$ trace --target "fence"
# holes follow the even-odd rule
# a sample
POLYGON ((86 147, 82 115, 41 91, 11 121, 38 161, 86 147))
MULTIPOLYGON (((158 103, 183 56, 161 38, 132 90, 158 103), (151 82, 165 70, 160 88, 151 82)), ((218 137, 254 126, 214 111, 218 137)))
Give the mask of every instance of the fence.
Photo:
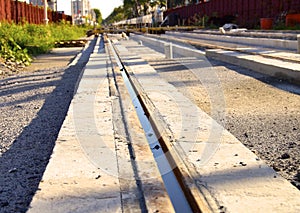
MULTIPOLYGON (((27 4, 26 2, 22 2, 11 0, 0 0, 0 22, 2 21, 6 21, 10 22, 19 23, 27 22, 33 24, 43 24, 45 19, 44 14, 44 9, 43 7, 35 6, 31 4, 27 4)), ((58 22, 62 20, 68 21, 72 24, 72 17, 61 13, 48 10, 48 15, 49 23, 54 22, 58 22)))
MULTIPOLYGON (((173 15, 173 19, 176 24, 181 24, 184 22, 186 23, 192 21, 193 16, 197 16, 202 17, 207 16, 217 22, 223 22, 231 18, 232 19, 241 26, 249 27, 253 27, 258 25, 261 18, 273 18, 274 20, 278 20, 287 14, 300 13, 300 0, 211 0, 205 3, 203 0, 199 3, 181 7, 174 8, 170 9, 165 12, 164 16, 173 15)), ((216 23, 221 24, 223 23, 216 23)))

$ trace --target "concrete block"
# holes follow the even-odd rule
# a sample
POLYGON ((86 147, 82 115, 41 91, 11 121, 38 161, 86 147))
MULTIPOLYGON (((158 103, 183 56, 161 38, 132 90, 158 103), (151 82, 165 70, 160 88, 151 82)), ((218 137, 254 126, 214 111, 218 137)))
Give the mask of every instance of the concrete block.
POLYGON ((171 42, 169 43, 165 43, 164 46, 165 55, 167 59, 173 59, 173 52, 172 43, 171 42))
POLYGON ((212 50, 206 50, 206 56, 212 58, 225 62, 243 67, 248 68, 254 71, 265 74, 282 79, 294 82, 298 84, 300 83, 300 65, 295 63, 281 61, 273 59, 267 58, 261 56, 242 53, 231 51, 226 51, 218 49, 212 50))

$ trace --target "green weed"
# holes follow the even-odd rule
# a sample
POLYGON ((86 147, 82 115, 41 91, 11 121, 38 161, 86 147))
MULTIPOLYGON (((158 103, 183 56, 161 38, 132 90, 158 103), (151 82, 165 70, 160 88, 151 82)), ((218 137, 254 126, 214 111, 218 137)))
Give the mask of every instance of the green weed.
POLYGON ((55 41, 70 40, 74 40, 80 38, 84 36, 87 29, 87 27, 77 26, 73 26, 64 22, 57 24, 42 25, 26 24, 20 24, 0 23, 0 57, 14 62, 21 63, 28 65, 32 60, 32 56, 49 52, 55 45, 55 41))

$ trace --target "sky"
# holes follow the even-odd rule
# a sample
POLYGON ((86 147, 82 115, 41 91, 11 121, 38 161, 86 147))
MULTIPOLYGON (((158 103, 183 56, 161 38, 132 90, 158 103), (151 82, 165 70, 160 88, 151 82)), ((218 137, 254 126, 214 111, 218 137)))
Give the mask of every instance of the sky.
MULTIPOLYGON (((90 0, 91 8, 95 8, 100 9, 103 19, 110 15, 114 8, 119 6, 122 5, 123 5, 123 0, 90 0)), ((58 11, 65 11, 65 14, 71 15, 71 0, 57 0, 57 7, 58 11)))

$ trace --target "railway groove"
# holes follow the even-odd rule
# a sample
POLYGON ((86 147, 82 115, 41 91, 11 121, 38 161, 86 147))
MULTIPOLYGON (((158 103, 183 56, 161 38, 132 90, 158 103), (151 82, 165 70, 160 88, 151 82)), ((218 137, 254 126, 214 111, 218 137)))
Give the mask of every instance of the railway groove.
MULTIPOLYGON (((262 86, 267 88, 265 89, 261 89, 261 91, 254 85, 250 87, 247 85, 245 90, 252 90, 259 94, 262 93, 263 96, 265 96, 264 90, 269 90, 270 95, 274 94, 278 94, 278 96, 282 98, 275 103, 280 103, 279 106, 285 106, 285 108, 293 109, 295 106, 299 105, 299 101, 296 96, 300 94, 299 90, 299 86, 295 85, 289 83, 263 74, 261 75, 257 73, 250 71, 251 67, 244 68, 219 61, 219 60, 212 59, 208 61, 210 61, 211 65, 211 69, 218 70, 218 69, 213 67, 217 66, 214 64, 220 64, 221 67, 224 67, 224 73, 229 73, 230 76, 236 80, 238 84, 242 84, 238 80, 249 82, 246 84, 255 84, 252 82, 250 83, 250 79, 245 79, 239 76, 239 75, 244 75, 262 82, 266 84, 262 86), (267 89, 269 84, 271 88, 274 87, 274 90, 270 89, 267 89), (232 73, 232 68, 237 74, 237 75, 232 73), (293 103, 287 99, 294 100, 293 103), (276 89, 277 88, 280 90, 276 91, 276 89), (285 93, 287 97, 283 95, 285 93), (286 101, 284 103, 283 99, 286 101), (282 90, 282 92, 279 91, 282 90)), ((211 114, 209 108, 212 103, 208 105, 209 101, 207 98, 212 98, 207 96, 207 91, 202 91, 205 86, 203 80, 200 83, 199 78, 199 72, 190 73, 185 71, 180 76, 176 74, 175 77, 170 77, 165 70, 172 70, 172 67, 168 65, 168 62, 160 61, 162 62, 157 62, 154 60, 150 60, 149 63, 157 69, 161 76, 165 78, 172 83, 182 91, 203 109, 207 113, 211 114), (194 79, 196 83, 198 80, 199 87, 203 89, 194 88, 198 92, 185 92, 190 90, 189 88, 194 86, 191 84, 187 84, 183 83, 179 87, 179 83, 174 83, 178 78, 182 79, 182 82, 187 82, 191 79, 194 79), (197 93, 201 96, 197 97, 193 94, 197 93), (201 97, 205 100, 199 100, 199 97, 201 97)), ((289 177, 288 179, 296 186, 299 188, 297 177, 297 172, 295 172, 297 169, 298 164, 296 159, 294 164, 292 171, 286 171, 287 169, 284 165, 280 166, 279 165, 278 161, 271 157, 272 161, 270 164, 271 165, 285 177, 289 177), (285 174, 291 172, 296 175, 293 179, 292 175, 285 174)), ((229 93, 230 98, 226 98, 226 103, 232 103, 238 97, 232 97, 237 95, 235 95, 234 89, 227 90, 227 86, 235 87, 229 83, 233 80, 231 79, 226 82, 226 78, 221 71, 217 71, 220 75, 219 79, 222 86, 226 86, 222 92, 226 94, 229 93)), ((240 140, 242 141, 246 140, 248 142, 246 144, 250 146, 251 149, 253 149, 249 138, 249 135, 245 133, 244 137, 241 133, 235 133, 240 140)), ((288 127, 289 125, 293 131, 289 131, 291 135, 293 135, 292 140, 296 141, 298 140, 294 130, 298 129, 295 124, 284 124, 288 127)), ((250 110, 257 111, 257 107, 253 103, 263 106, 263 104, 258 101, 259 100, 263 102, 266 105, 270 105, 264 101, 257 98, 258 100, 254 100, 251 104, 254 109, 248 109, 250 110)), ((244 93, 245 99, 239 98, 237 99, 243 102, 248 101, 247 98, 249 95, 254 96, 250 99, 254 99, 255 95, 249 94, 246 93, 242 87, 240 91, 244 93)), ((291 120, 296 120, 298 123, 298 111, 294 110, 295 115, 295 119, 288 119, 291 120)), ((279 133, 287 137, 286 139, 281 137, 280 141, 281 140, 287 141, 289 137, 287 134, 279 133)), ((172 62, 175 67, 180 66, 179 59, 176 60, 176 63, 172 62)), ((227 127, 230 131, 233 126, 232 121, 230 121, 230 125, 226 124, 227 127)), ((242 104, 236 102, 237 107, 233 107, 237 111, 241 110, 238 106, 242 104)), ((285 54, 289 56, 290 52, 285 53, 280 50, 280 54, 285 54)), ((238 132, 243 130, 239 130, 236 126, 234 132, 238 132)), ((298 60, 291 59, 294 63, 298 64, 298 60)), ((262 156, 266 157, 265 151, 262 151, 262 156)), ((177 41, 186 42, 182 39, 175 39, 177 41)), ((280 57, 273 57, 277 59, 280 59, 279 64, 282 58, 280 57)), ((267 99, 272 103, 275 101, 267 99)), ((255 151, 256 153, 260 153, 261 151, 255 151)), ((277 110, 281 114, 280 109, 277 110)), ((261 121, 257 121, 255 122, 261 123, 261 121)), ((287 153, 290 151, 285 149, 287 153)), ((282 157, 278 156, 278 160, 282 157)), ((238 116, 233 114, 233 117, 238 116)), ((273 115, 268 115, 273 118, 273 115)), ((217 45, 216 48, 220 48, 217 45)), ((261 84, 258 81, 257 84, 261 84)), ((225 122, 229 124, 229 121, 225 122)), ((247 126, 245 123, 243 126, 247 126)), ((256 134, 262 134, 257 132, 256 134)), ((256 142, 259 139, 255 139, 256 142)), ((259 148, 255 146, 257 150, 259 148)), ((262 132, 266 131, 260 130, 262 132)), ((278 130, 279 132, 283 131, 278 130)), ((274 120, 274 124, 276 123, 274 120)))
POLYGON ((159 169, 167 191, 176 212, 202 212, 199 207, 199 205, 192 194, 189 188, 186 184, 182 173, 176 164, 168 148, 169 147, 164 140, 150 115, 150 113, 146 105, 141 97, 140 93, 136 87, 120 58, 115 48, 108 39, 113 54, 121 72, 132 101, 135 106, 138 116, 143 127, 148 140, 152 150, 153 155, 157 163, 159 169), (156 135, 156 139, 151 138, 156 135))
POLYGON ((106 50, 109 54, 110 66, 108 70, 108 74, 110 97, 115 97, 112 101, 113 120, 114 120, 113 124, 115 139, 116 153, 118 161, 118 173, 120 184, 120 193, 122 205, 122 212, 130 211, 130 209, 139 209, 143 212, 147 212, 146 202, 142 187, 141 180, 139 176, 137 165, 136 160, 135 162, 136 156, 131 141, 134 140, 134 136, 132 134, 131 135, 127 127, 129 122, 127 118, 126 120, 125 109, 123 108, 127 108, 122 100, 125 99, 126 93, 124 95, 124 85, 122 85, 120 80, 121 76, 117 72, 118 67, 114 65, 116 64, 115 60, 112 56, 111 49, 106 45, 106 50), (125 154, 129 152, 128 156, 125 154))
MULTIPOLYGON (((155 49, 155 51, 149 49, 148 47, 147 49, 147 44, 143 42, 144 45, 141 46, 138 42, 140 40, 137 40, 135 44, 133 41, 120 41, 122 47, 123 44, 122 50, 124 47, 128 48, 127 53, 124 49, 123 54, 123 56, 126 56, 126 54, 134 52, 137 55, 143 59, 144 60, 136 60, 135 64, 133 63, 131 58, 127 57, 126 61, 130 66, 131 69, 133 69, 134 75, 137 77, 144 88, 148 88, 150 92, 154 86, 155 89, 155 84, 147 84, 148 82, 147 77, 153 76, 147 70, 143 71, 140 71, 141 67, 140 64, 146 63, 141 61, 145 60, 146 61, 158 72, 159 76, 159 77, 156 78, 161 78, 166 80, 171 84, 175 86, 178 90, 179 91, 187 97, 190 97, 192 101, 196 104, 201 108, 205 107, 205 112, 209 113, 210 114, 208 103, 202 102, 202 101, 198 99, 205 98, 205 101, 207 95, 205 91, 203 91, 199 93, 198 90, 202 90, 203 89, 203 85, 201 85, 201 82, 197 77, 195 81, 195 79, 191 77, 191 72, 198 73, 206 71, 204 70, 206 69, 201 69, 202 58, 202 56, 200 61, 197 61, 197 59, 191 60, 193 59, 187 58, 182 58, 170 60, 164 58, 164 55, 161 54, 157 52, 155 53, 160 48, 155 49), (183 65, 179 66, 178 65, 178 61, 176 60, 183 61, 183 63, 186 59, 187 64, 192 67, 190 68, 184 67, 183 65), (198 63, 199 68, 197 70, 196 64, 198 63), (197 84, 196 85, 196 81, 197 80, 199 84, 197 84), (200 87, 198 88, 197 89, 197 85, 200 87), (208 106, 208 111, 207 109, 208 106)), ((237 74, 234 75, 230 72, 229 74, 234 76, 234 78, 226 84, 226 75, 225 71, 221 71, 222 66, 226 66, 231 67, 231 66, 223 64, 224 63, 214 61, 212 60, 211 62, 213 67, 212 67, 206 70, 210 72, 216 71, 220 81, 219 83, 223 86, 226 86, 226 91, 225 89, 226 95, 225 93, 226 101, 228 101, 227 96, 228 90, 227 92, 227 87, 230 86, 231 82, 234 81, 234 82, 239 80, 236 75, 239 75, 238 69, 240 68, 236 67, 235 68, 237 74), (221 67, 219 68, 214 68, 214 66, 218 67, 219 66, 221 67), (216 63, 217 65, 213 65, 216 63), (225 78, 224 80, 222 79, 225 78)), ((278 86, 279 80, 278 83, 274 82, 273 82, 272 78, 264 76, 265 75, 255 74, 248 74, 251 72, 249 71, 242 71, 241 75, 246 75, 250 75, 249 77, 250 79, 252 75, 254 79, 255 79, 264 81, 266 84, 270 83, 270 84, 274 83, 278 86), (265 79, 266 77, 266 81, 262 80, 265 79)), ((245 174, 250 175, 248 176, 252 177, 251 170, 251 164, 261 163, 264 161, 258 161, 250 163, 252 161, 249 159, 245 160, 242 160, 238 161, 243 163, 238 165, 244 165, 245 169, 245 170, 249 171, 249 173, 245 171, 245 174), (246 163, 244 162, 249 161, 246 163)), ((203 168, 199 168, 193 163, 197 170, 201 176, 205 175, 206 169, 210 170, 211 168, 208 167, 208 165, 203 168)), ((229 150, 222 145, 221 144, 222 148, 220 147, 217 152, 226 152, 225 149, 228 152, 234 152, 234 150, 229 150)), ((160 110, 160 104, 162 104, 158 101, 162 99, 157 99, 159 100, 154 100, 157 108, 160 110)), ((222 163, 219 162, 214 165, 210 163, 208 164, 212 167, 218 166, 216 165, 222 164, 221 168, 222 167, 226 166, 222 163)), ((169 117, 169 113, 171 112, 164 111, 163 112, 168 114, 163 114, 168 118, 168 122, 170 122, 169 117)), ((243 124, 241 123, 245 123, 242 125, 247 127, 247 121, 243 120, 243 122, 237 122, 241 125, 243 124)), ((260 165, 259 168, 262 168, 262 171, 256 171, 257 173, 263 172, 263 168, 268 169, 262 165, 260 165)), ((222 160, 228 161, 229 160, 230 161, 229 153, 225 154, 228 158, 222 160)), ((230 122, 232 121, 230 117, 228 117, 227 113, 232 113, 226 110, 226 119, 230 118, 230 122)), ((204 182, 210 182, 209 179, 210 175, 208 175, 208 179, 204 178, 204 182)), ((258 188, 257 187, 257 192, 258 194, 264 191, 258 188)), ((245 156, 239 153, 240 154, 235 154, 233 153, 232 156, 245 156)), ((254 149, 250 147, 250 150, 258 154, 260 153, 254 150, 254 149)), ((241 170, 241 174, 238 173, 235 175, 239 176, 243 176, 243 172, 241 170)), ((241 79, 241 84, 244 80, 246 82, 248 78, 246 76, 245 79, 241 79)), ((272 178, 273 177, 279 178, 279 176, 275 175, 277 173, 273 173, 273 174, 272 178)), ((203 178, 195 178, 200 181, 200 184, 203 180, 203 178)), ((233 178, 237 183, 239 182, 238 178, 230 177, 233 178)), ((270 86, 265 85, 265 86, 261 88, 267 87, 271 90, 272 86, 268 87, 270 86)), ((242 136, 237 135, 239 139, 243 141, 242 136)), ((223 174, 225 179, 229 178, 230 179, 227 175, 223 174)), ((210 82, 207 82, 208 84, 213 83, 211 80, 207 79, 210 82)), ((235 117, 235 114, 229 114, 229 116, 235 117)), ((218 203, 219 207, 222 206, 227 205, 222 205, 222 203, 218 203)), ((276 91, 272 91, 272 95, 276 93, 276 91)), ((234 168, 238 168, 239 166, 234 165, 234 168)), ((252 200, 251 196, 246 199, 252 200)), ((228 125, 226 120, 224 120, 226 125, 228 125)), ((151 96, 152 100, 156 98, 151 96)), ((237 107, 241 105, 236 103, 237 107)), ((174 128, 171 123, 171 126, 174 131, 174 128)), ((259 90, 255 89, 256 92, 259 92, 259 90)), ((287 88, 283 89, 286 90, 290 90, 287 88)), ((174 120, 174 122, 180 122, 175 120, 174 120)), ((261 159, 257 157, 256 157, 255 159, 261 159)), ((214 193, 213 197, 216 198, 215 195, 214 193)), ((269 207, 264 207, 260 206, 263 208, 267 208, 269 207)), ((160 81, 156 83, 160 84, 160 81)), ((250 86, 247 86, 246 90, 250 86)), ((296 85, 294 89, 298 87, 296 85)), ((245 98, 247 97, 245 92, 245 98)), ((243 114, 248 116, 249 112, 248 114, 243 114)), ((240 129, 241 132, 244 129, 240 129)), ((225 183, 223 185, 227 187, 225 183)), ((257 206, 259 202, 257 200, 257 206)), ((235 130, 233 133, 236 134, 235 130)), ((251 136, 247 135, 252 138, 252 134, 251 136)), ((237 149, 235 152, 238 153, 237 149)), ((170 107, 172 106, 170 102, 170 107)), ((290 89, 292 89, 293 90, 291 86, 290 89)), ((253 132, 253 128, 251 128, 252 130, 253 132)), ((264 140, 266 139, 264 136, 264 140)), ((184 156, 184 154, 180 156, 184 156)), ((270 180, 271 182, 274 180, 270 180)), ((246 191, 249 189, 245 189, 246 191)), ((243 193, 245 192, 241 192, 239 193, 243 193)), ((297 101, 295 104, 298 103, 297 101)), ((261 196, 260 194, 258 197, 261 196)), ((239 89, 241 89, 240 86, 239 89)), ((234 101, 234 99, 231 100, 234 101)), ((237 110, 236 107, 235 110, 237 110)), ((203 66, 206 67, 208 66, 203 66)), ((223 107, 225 106, 224 104, 223 107)), ((254 108, 257 109, 259 108, 254 108)), ((256 116, 255 119, 256 121, 256 116)), ((202 134, 204 133, 199 133, 202 134)), ((258 185, 260 184, 259 182, 258 185)), ((243 201, 238 201, 241 202, 243 201)))

